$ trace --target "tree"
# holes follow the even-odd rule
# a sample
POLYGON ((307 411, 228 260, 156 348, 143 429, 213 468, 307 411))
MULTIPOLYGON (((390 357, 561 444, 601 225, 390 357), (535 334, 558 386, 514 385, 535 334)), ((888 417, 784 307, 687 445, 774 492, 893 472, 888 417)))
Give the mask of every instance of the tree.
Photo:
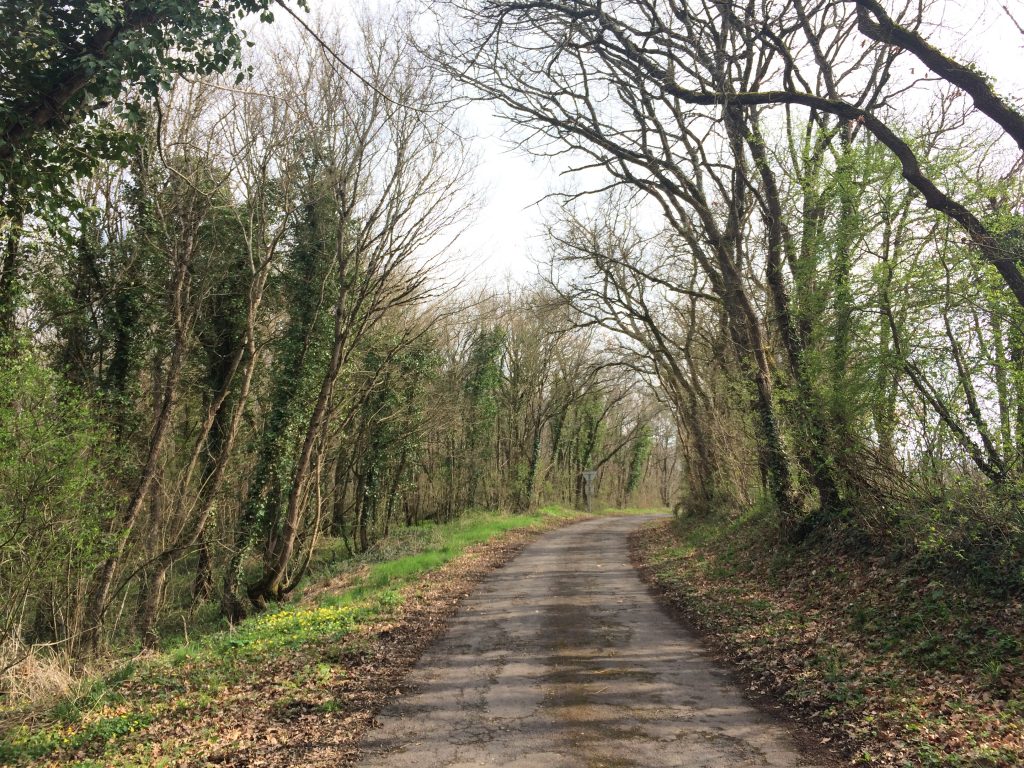
MULTIPOLYGON (((802 0, 782 0, 761 6, 737 2, 710 5, 662 3, 658 0, 634 0, 611 9, 598 3, 568 4, 543 0, 525 3, 490 0, 462 8, 462 19, 470 32, 461 40, 447 40, 440 46, 452 72, 509 108, 547 125, 549 131, 570 126, 576 108, 592 102, 596 87, 626 97, 625 87, 642 88, 637 117, 650 118, 656 104, 663 104, 679 118, 693 117, 695 108, 727 105, 718 119, 728 122, 739 110, 774 105, 802 106, 866 128, 899 160, 905 180, 923 196, 928 206, 960 224, 980 254, 999 274, 1018 302, 1024 306, 1024 281, 1015 244, 987 226, 981 217, 934 181, 911 144, 900 135, 900 127, 885 116, 884 98, 866 100, 838 93, 830 84, 836 74, 822 53, 832 29, 849 27, 851 13, 874 40, 868 51, 884 50, 889 41, 907 46, 944 77, 960 83, 1005 128, 1015 134, 1021 117, 981 76, 926 45, 910 24, 895 24, 874 0, 822 3, 814 9, 821 23, 812 24, 802 0), (541 76, 571 78, 563 83, 572 97, 551 107, 554 90, 528 87, 541 76), (725 77, 714 46, 732 48, 732 61, 746 63, 725 77), (816 78, 805 75, 801 62, 806 51, 818 69, 816 78), (600 63, 620 76, 617 81, 600 74, 600 63), (550 54, 559 67, 536 66, 550 54), (817 93, 811 82, 825 83, 826 93, 817 93)), ((579 137, 628 164, 642 158, 592 126, 579 137)), ((891 78, 891 65, 875 68, 875 78, 884 82, 891 78)), ((837 44, 853 60, 844 36, 841 32, 837 44)), ((669 131, 661 139, 675 139, 679 135, 669 131)))
POLYGON ((0 234, 5 248, 0 264, 0 335, 9 339, 15 331, 14 317, 20 301, 24 255, 20 252, 23 227, 27 216, 40 216, 57 223, 67 219, 66 208, 76 202, 68 184, 87 174, 103 160, 124 164, 142 133, 137 130, 160 92, 181 75, 208 76, 240 65, 244 35, 236 26, 237 18, 256 12, 266 21, 273 19, 268 0, 229 0, 213 5, 184 1, 59 3, 48 0, 4 3, 0 12, 0 28, 10 42, 0 53, 0 202, 0 234))
POLYGON ((143 97, 153 98, 179 74, 209 75, 239 65, 243 35, 234 24, 238 17, 259 12, 264 20, 272 20, 267 0, 232 0, 212 6, 179 0, 136 3, 111 2, 63 4, 40 0, 4 4, 0 24, 13 44, 4 48, 0 64, 5 75, 0 97, 0 160, 4 184, 39 192, 47 181, 60 181, 61 160, 70 163, 70 170, 83 173, 117 146, 96 124, 86 124, 97 108, 115 100, 126 114, 139 117, 143 97))
MULTIPOLYGON (((313 369, 301 364, 310 384, 306 398, 295 403, 293 428, 281 431, 283 441, 272 461, 285 462, 282 472, 249 502, 251 511, 242 531, 242 541, 250 541, 254 532, 262 539, 262 575, 247 586, 248 598, 259 608, 293 590, 302 574, 288 573, 312 486, 314 465, 323 431, 333 410, 339 378, 370 329, 390 310, 415 304, 431 293, 429 262, 414 263, 418 252, 450 231, 457 218, 457 207, 469 167, 467 156, 441 137, 452 135, 438 79, 418 66, 410 42, 388 31, 392 22, 365 22, 359 46, 366 73, 357 77, 340 71, 324 50, 315 58, 312 83, 296 84, 291 92, 304 97, 292 105, 312 162, 306 206, 313 218, 304 262, 324 272, 304 289, 322 285, 322 292, 302 298, 312 309, 323 305, 324 336, 317 346, 305 331, 293 343, 313 353, 313 369)), ((282 59, 282 74, 295 71, 282 59)), ((297 372, 283 374, 293 380, 297 372)))

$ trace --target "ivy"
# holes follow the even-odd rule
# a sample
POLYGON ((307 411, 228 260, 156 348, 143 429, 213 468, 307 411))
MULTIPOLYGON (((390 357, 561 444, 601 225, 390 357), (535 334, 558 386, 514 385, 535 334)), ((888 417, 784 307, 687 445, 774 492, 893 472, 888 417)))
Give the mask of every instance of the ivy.
POLYGON ((643 424, 638 429, 632 445, 628 467, 625 488, 625 492, 627 496, 635 491, 639 486, 652 450, 652 431, 649 424, 643 424))
POLYGON ((190 0, 134 0, 124 3, 111 0, 29 0, 2 4, 0 22, 6 41, 0 52, 0 178, 0 201, 7 208, 15 196, 29 201, 34 214, 57 214, 70 198, 68 183, 106 162, 124 163, 137 145, 138 134, 133 131, 148 104, 179 75, 205 76, 241 66, 240 56, 245 35, 236 25, 236 19, 256 12, 270 22, 269 0, 221 0, 215 3, 197 3, 190 0))

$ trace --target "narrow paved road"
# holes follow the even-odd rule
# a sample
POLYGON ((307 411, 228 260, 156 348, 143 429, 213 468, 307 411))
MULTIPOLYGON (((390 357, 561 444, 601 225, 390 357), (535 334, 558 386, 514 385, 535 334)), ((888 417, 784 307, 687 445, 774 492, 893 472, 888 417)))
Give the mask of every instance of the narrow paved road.
POLYGON ((628 561, 627 534, 646 520, 634 517, 591 520, 545 535, 504 568, 490 575, 464 603, 445 636, 420 660, 402 694, 380 717, 382 725, 366 735, 363 767, 428 768, 497 765, 512 768, 607 768, 679 766, 716 768, 813 766, 814 762, 802 756, 784 728, 749 705, 697 641, 662 611, 628 561))

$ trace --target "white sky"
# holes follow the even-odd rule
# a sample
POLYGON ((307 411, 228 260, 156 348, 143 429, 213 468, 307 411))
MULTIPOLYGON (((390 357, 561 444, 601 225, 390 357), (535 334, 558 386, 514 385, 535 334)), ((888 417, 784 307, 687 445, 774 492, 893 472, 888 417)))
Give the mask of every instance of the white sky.
MULTIPOLYGON (((484 197, 479 211, 458 244, 470 282, 478 284, 503 284, 507 278, 515 282, 527 282, 537 269, 533 260, 543 257, 542 229, 545 209, 552 205, 541 201, 549 193, 565 188, 566 182, 546 160, 533 158, 513 146, 506 135, 506 127, 486 104, 476 103, 466 108, 464 120, 476 136, 473 143, 480 160, 477 181, 484 197)), ((1019 99, 1024 93, 1024 37, 1007 18, 1003 5, 1024 25, 1024 0, 936 0, 928 16, 942 26, 932 40, 948 53, 956 53, 959 60, 974 60, 982 70, 994 78, 1001 94, 1019 99)), ((312 10, 347 15, 358 5, 347 0, 310 0, 312 10)), ((392 0, 364 0, 369 7, 394 5, 392 0)))
POLYGON ((477 102, 466 108, 466 122, 476 130, 475 149, 479 156, 478 182, 485 196, 485 201, 474 222, 460 241, 460 247, 466 254, 472 280, 480 282, 493 279, 524 282, 537 271, 532 259, 541 258, 543 249, 542 232, 545 204, 541 201, 547 194, 561 187, 560 177, 546 160, 531 157, 510 143, 503 121, 493 115, 488 105, 477 102))

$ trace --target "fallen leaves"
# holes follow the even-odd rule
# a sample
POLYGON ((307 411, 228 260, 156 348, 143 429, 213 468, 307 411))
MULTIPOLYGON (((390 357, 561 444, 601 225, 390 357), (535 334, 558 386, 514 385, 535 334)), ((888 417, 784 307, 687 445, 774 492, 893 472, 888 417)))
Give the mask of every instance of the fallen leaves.
POLYGON ((654 583, 685 621, 706 637, 719 656, 737 670, 753 693, 765 695, 815 730, 818 741, 856 764, 891 766, 1024 766, 1024 644, 1024 626, 1019 603, 986 596, 961 584, 939 582, 932 574, 835 553, 800 552, 800 558, 778 564, 777 552, 756 537, 728 542, 688 536, 666 524, 634 533, 632 552, 646 579, 654 583))

